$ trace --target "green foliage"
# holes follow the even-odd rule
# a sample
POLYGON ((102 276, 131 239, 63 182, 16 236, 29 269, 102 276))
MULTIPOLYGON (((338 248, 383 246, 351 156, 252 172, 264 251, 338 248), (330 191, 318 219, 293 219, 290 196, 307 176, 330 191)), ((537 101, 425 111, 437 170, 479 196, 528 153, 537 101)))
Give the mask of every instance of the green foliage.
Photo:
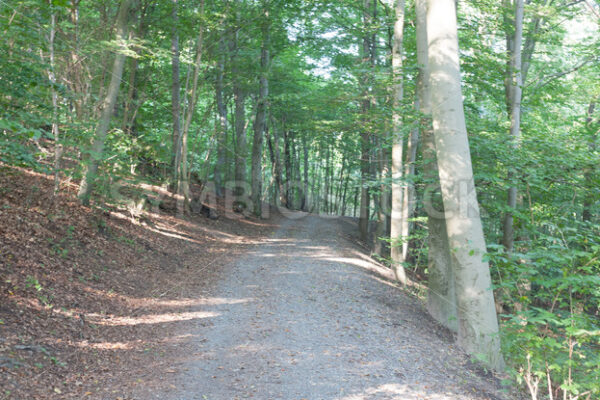
POLYGON ((566 226, 546 225, 543 231, 537 233, 537 239, 527 243, 532 249, 526 254, 515 253, 508 257, 497 245, 489 255, 495 273, 497 300, 503 304, 507 313, 502 316, 503 345, 514 375, 519 382, 531 378, 528 374, 540 378, 540 386, 544 387, 550 379, 553 392, 559 390, 575 396, 585 392, 597 396, 600 392, 600 321, 598 317, 600 309, 600 228, 596 225, 578 223, 577 229, 566 226))

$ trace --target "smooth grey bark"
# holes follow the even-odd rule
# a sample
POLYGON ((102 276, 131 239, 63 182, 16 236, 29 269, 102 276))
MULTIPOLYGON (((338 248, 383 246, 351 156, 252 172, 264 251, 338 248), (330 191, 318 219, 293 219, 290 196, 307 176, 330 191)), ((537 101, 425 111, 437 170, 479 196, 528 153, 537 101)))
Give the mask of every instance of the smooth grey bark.
POLYGON ((457 323, 456 296, 451 254, 448 242, 446 223, 443 204, 439 195, 439 177, 434 139, 431 118, 431 100, 426 19, 427 7, 426 0, 415 0, 416 16, 417 59, 418 65, 417 92, 419 103, 419 109, 421 116, 421 135, 423 166, 423 171, 427 184, 425 193, 424 208, 428 215, 427 225, 428 231, 428 285, 427 308, 430 314, 439 322, 451 330, 456 332, 458 328, 457 323))
POLYGON ((428 54, 429 60, 433 127, 449 244, 454 266, 458 316, 458 343, 467 353, 484 357, 484 362, 490 367, 500 371, 505 367, 500 348, 499 330, 488 262, 482 261, 486 251, 486 247, 474 183, 473 173, 462 100, 456 13, 454 0, 428 0, 427 20, 428 54))
POLYGON ((390 224, 391 252, 392 267, 399 282, 406 285, 406 276, 402 256, 402 246, 396 242, 402 237, 402 206, 403 190, 402 186, 403 172, 403 139, 401 130, 402 120, 400 112, 400 108, 403 96, 403 87, 402 76, 403 72, 402 61, 403 32, 404 28, 405 7, 404 0, 395 0, 395 21, 393 39, 392 60, 393 94, 392 137, 391 168, 392 181, 391 194, 391 220, 390 224))
POLYGON ((270 60, 269 51, 270 41, 269 22, 268 24, 269 14, 266 9, 262 29, 262 40, 260 66, 259 98, 257 102, 256 115, 253 128, 254 132, 252 153, 251 183, 253 210, 254 214, 260 218, 262 215, 262 160, 264 133, 266 124, 267 105, 269 92, 268 72, 270 60))
MULTIPOLYGON (((514 0, 513 10, 515 15, 514 22, 515 33, 511 40, 508 34, 507 45, 510 58, 510 63, 507 80, 510 82, 510 87, 507 91, 509 98, 509 113, 511 121, 510 132, 512 139, 511 146, 515 149, 519 147, 520 133, 521 110, 522 88, 523 84, 522 77, 522 52, 523 30, 524 7, 523 0, 514 0)), ((503 227, 503 244, 507 252, 512 252, 514 247, 514 222, 513 211, 517 206, 517 190, 516 186, 512 186, 508 189, 507 198, 507 203, 508 209, 504 216, 503 227)), ((508 176, 509 180, 513 178, 514 174, 511 171, 508 176)), ((510 0, 504 1, 510 5, 510 0)))
POLYGON ((126 39, 127 38, 128 18, 129 10, 132 0, 122 0, 117 16, 116 25, 116 41, 120 48, 115 57, 112 69, 110 83, 105 97, 102 104, 101 113, 98 124, 96 128, 90 154, 89 163, 81 183, 78 196, 83 205, 89 205, 90 197, 92 193, 100 162, 102 158, 106 136, 109 128, 111 118, 115 107, 118 94, 126 57, 124 51, 127 46, 126 39))

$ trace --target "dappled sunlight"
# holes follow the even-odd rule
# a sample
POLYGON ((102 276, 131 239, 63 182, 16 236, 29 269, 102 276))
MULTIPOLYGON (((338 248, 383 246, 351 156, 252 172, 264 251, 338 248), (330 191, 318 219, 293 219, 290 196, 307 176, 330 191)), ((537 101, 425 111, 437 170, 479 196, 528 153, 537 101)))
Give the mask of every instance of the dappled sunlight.
POLYGON ((92 313, 87 315, 88 319, 95 324, 109 326, 132 326, 144 324, 155 324, 185 321, 217 317, 221 315, 221 313, 201 311, 195 312, 170 313, 146 315, 138 317, 124 316, 120 317, 116 316, 105 315, 92 313))
POLYGON ((403 400, 409 399, 448 400, 456 398, 454 394, 431 393, 427 387, 421 389, 411 387, 411 385, 394 383, 388 383, 366 389, 360 393, 352 394, 343 397, 339 400, 365 400, 370 399, 375 395, 397 395, 403 397, 394 397, 394 399, 403 400))
POLYGON ((350 264, 378 274, 379 275, 387 279, 394 280, 395 278, 394 274, 392 270, 376 264, 372 260, 371 262, 356 258, 342 257, 324 257, 323 260, 328 261, 339 263, 350 264))
POLYGON ((229 305, 242 304, 254 301, 254 298, 247 298, 233 299, 217 297, 207 297, 209 298, 187 299, 163 300, 151 299, 147 299, 152 303, 159 306, 166 307, 184 307, 203 306, 207 305, 211 306, 222 305, 229 305))
POLYGON ((111 342, 91 343, 87 341, 81 341, 83 342, 78 342, 74 344, 75 347, 84 348, 89 348, 99 350, 132 350, 135 346, 135 344, 140 344, 138 341, 134 344, 125 342, 111 342))

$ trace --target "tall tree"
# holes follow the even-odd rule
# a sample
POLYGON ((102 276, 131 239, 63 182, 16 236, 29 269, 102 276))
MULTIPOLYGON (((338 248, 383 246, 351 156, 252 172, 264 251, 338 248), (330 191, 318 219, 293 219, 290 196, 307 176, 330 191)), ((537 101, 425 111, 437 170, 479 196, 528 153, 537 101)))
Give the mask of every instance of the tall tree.
POLYGON ((218 59, 216 73, 215 89, 218 117, 217 155, 217 160, 214 171, 214 178, 217 195, 222 195, 226 168, 226 157, 227 119, 227 108, 224 96, 224 86, 225 64, 226 50, 224 37, 226 33, 222 32, 218 44, 218 59))
POLYGON ((83 205, 89 205, 90 197, 93 191, 94 185, 98 170, 103 154, 104 146, 111 119, 118 95, 126 57, 125 52, 127 45, 126 41, 127 37, 128 21, 129 10, 133 0, 122 0, 118 12, 116 22, 116 32, 115 39, 119 49, 115 57, 111 73, 111 80, 105 97, 103 101, 101 115, 96 128, 93 141, 90 152, 88 165, 79 189, 78 196, 83 205))
POLYGON ((427 223, 428 241, 428 285, 427 308, 430 314, 440 323, 453 331, 457 331, 457 315, 454 276, 443 205, 438 196, 439 188, 439 177, 436 153, 431 120, 431 98, 427 32, 427 0, 416 0, 415 4, 416 12, 416 29, 418 73, 417 82, 417 91, 419 107, 422 145, 423 171, 427 183, 425 193, 424 208, 428 215, 427 223))
POLYGON ((397 243, 402 234, 402 205, 403 191, 402 187, 403 169, 403 149, 402 118, 400 112, 400 108, 403 96, 402 67, 402 54, 404 23, 404 0, 396 0, 394 9, 396 18, 394 29, 392 57, 393 97, 392 132, 392 152, 391 156, 392 164, 391 170, 392 178, 392 193, 391 228, 390 235, 392 243, 391 250, 391 256, 393 267, 396 277, 402 284, 406 284, 406 275, 403 263, 402 254, 402 246, 397 243))
POLYGON ((178 190, 178 194, 183 195, 186 202, 190 199, 188 157, 188 147, 189 133, 192 120, 195 113, 198 96, 198 87, 203 51, 204 27, 204 11, 205 1, 201 0, 200 3, 199 13, 201 26, 198 29, 198 36, 196 42, 196 54, 192 74, 192 87, 186 95, 186 106, 184 116, 184 124, 182 133, 181 148, 181 161, 179 167, 179 180, 177 184, 178 190))
MULTIPOLYGON (((507 46, 510 54, 510 62, 507 74, 510 87, 507 88, 510 120, 510 135, 513 139, 512 146, 515 150, 518 146, 520 137, 522 89, 523 84, 522 75, 522 50, 524 7, 523 0, 515 0, 511 7, 511 0, 504 0, 507 6, 514 11, 514 36, 508 35, 507 46)), ((508 190, 507 196, 508 198, 507 202, 508 210, 504 216, 503 237, 503 243, 507 252, 512 252, 514 245, 514 222, 513 213, 517 206, 517 187, 513 184, 508 190)), ((509 180, 514 177, 512 171, 509 175, 509 180)))
POLYGON ((269 49, 270 43, 270 33, 269 12, 266 2, 263 6, 263 15, 261 23, 262 40, 260 63, 259 93, 256 110, 256 115, 253 128, 254 132, 252 152, 252 159, 251 182, 253 209, 255 215, 261 217, 262 213, 262 159, 264 134, 266 126, 269 89, 268 73, 270 61, 269 49))
POLYGON ((180 117, 181 110, 180 93, 181 89, 180 76, 180 65, 179 30, 178 0, 172 0, 172 12, 171 16, 173 22, 172 26, 171 55, 172 76, 171 95, 172 131, 172 179, 171 184, 174 192, 178 192, 180 167, 182 154, 182 144, 180 117))
POLYGON ((459 60, 456 11, 454 0, 428 0, 427 21, 428 55, 430 68, 431 102, 434 134, 449 244, 454 260, 458 318, 458 342, 468 353, 485 355, 485 362, 493 368, 500 370, 505 366, 500 349, 499 331, 488 263, 483 261, 486 248, 475 188, 463 106, 459 60))

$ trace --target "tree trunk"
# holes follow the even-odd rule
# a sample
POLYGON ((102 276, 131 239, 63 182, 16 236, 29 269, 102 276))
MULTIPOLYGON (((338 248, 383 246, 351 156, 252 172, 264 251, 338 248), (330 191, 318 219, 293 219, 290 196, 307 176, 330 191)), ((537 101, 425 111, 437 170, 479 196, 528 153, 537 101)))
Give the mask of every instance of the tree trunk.
POLYGON ((468 354, 485 356, 485 362, 494 369, 503 370, 504 364, 501 353, 497 318, 488 263, 483 261, 486 248, 476 195, 462 99, 459 60, 456 13, 454 0, 428 0, 427 22, 428 52, 430 70, 431 100, 434 133, 449 244, 454 262, 458 317, 458 343, 468 354))
MULTIPOLYGON (((183 195, 186 203, 186 205, 191 196, 189 186, 188 155, 188 142, 189 132, 192 120, 195 113, 198 94, 198 83, 200 72, 203 48, 203 42, 204 26, 199 28, 196 46, 196 56, 194 66, 192 81, 192 87, 190 93, 186 93, 186 104, 187 104, 182 135, 181 148, 181 158, 178 187, 178 194, 183 195)), ((200 14, 204 15, 204 0, 200 1, 200 14)))
POLYGON ((403 96, 402 67, 402 55, 404 20, 404 0, 396 0, 395 5, 395 13, 396 19, 394 27, 394 35, 392 55, 393 94, 392 139, 392 152, 391 156, 392 162, 391 172, 392 176, 392 204, 390 234, 391 240, 391 256, 392 264, 396 277, 402 284, 406 284, 406 276, 402 256, 402 246, 397 243, 397 240, 402 237, 402 203, 403 191, 402 187, 403 163, 403 139, 401 129, 401 119, 400 108, 403 96))
MULTIPOLYGON (((591 222, 592 218, 592 207, 596 200, 597 196, 594 192, 598 190, 595 181, 598 175, 596 163, 594 163, 585 169, 584 175, 585 185, 585 192, 584 196, 582 218, 584 222, 591 222)), ((597 148, 598 130, 596 126, 598 122, 594 123, 593 116, 596 104, 593 100, 589 106, 587 111, 586 126, 591 132, 591 136, 589 139, 589 143, 588 147, 591 154, 595 152, 597 148)))
POLYGON ((266 8, 264 18, 262 29, 262 44, 261 49, 259 95, 256 112, 256 117, 254 123, 254 132, 252 154, 252 175, 251 180, 253 211, 256 216, 262 217, 262 156, 263 140, 266 122, 267 106, 269 91, 268 72, 270 60, 269 53, 270 39, 269 14, 266 8))
MULTIPOLYGON (((138 58, 140 56, 142 48, 139 46, 135 46, 136 57, 131 58, 130 63, 130 68, 128 82, 128 89, 126 98, 124 105, 123 115, 121 128, 123 132, 129 135, 132 135, 134 130, 136 113, 138 105, 136 105, 138 96, 137 85, 137 75, 139 63, 138 58)), ((130 40, 137 38, 144 39, 146 27, 145 19, 148 11, 149 3, 145 2, 144 4, 136 15, 139 19, 138 27, 136 32, 132 30, 130 34, 130 40)))
POLYGON ((295 133, 292 137, 292 145, 294 165, 294 180, 293 182, 297 197, 298 200, 295 205, 297 208, 294 209, 302 209, 299 206, 299 202, 301 202, 301 196, 299 184, 301 179, 300 174, 300 156, 299 151, 295 137, 295 133))
POLYGON ((172 18, 173 22, 172 33, 171 53, 172 59, 172 86, 171 90, 172 102, 171 108, 172 114, 173 129, 172 138, 172 160, 171 164, 172 172, 172 191, 177 194, 178 188, 179 176, 182 152, 181 145, 180 110, 181 105, 180 98, 181 83, 180 80, 180 56, 178 26, 178 0, 172 0, 173 4, 172 11, 172 18))
POLYGON ((389 236, 389 230, 387 214, 388 214, 389 192, 388 186, 389 172, 389 151, 386 150, 387 142, 387 137, 379 147, 379 157, 380 185, 380 191, 378 209, 376 238, 375 243, 374 253, 384 257, 386 256, 389 249, 385 238, 389 236))
POLYGON ((279 200, 282 206, 287 207, 287 201, 285 193, 285 187, 283 183, 281 161, 280 159, 279 142, 278 136, 275 130, 274 138, 273 139, 269 133, 269 130, 265 130, 265 134, 267 141, 272 167, 272 173, 275 180, 277 190, 275 192, 279 195, 279 200))
POLYGON ((217 161, 215 166, 214 175, 215 186, 218 197, 223 194, 223 189, 226 164, 225 166, 226 151, 227 119, 227 108, 224 99, 224 86, 225 50, 224 34, 222 31, 219 41, 219 51, 215 91, 217 105, 219 133, 217 139, 217 161))
POLYGON ((55 71, 55 51, 54 47, 55 43, 56 27, 56 14, 52 8, 50 27, 48 39, 49 47, 49 56, 50 60, 48 74, 49 81, 52 86, 51 92, 52 98, 52 133, 54 141, 54 196, 56 196, 60 189, 60 176, 61 160, 63 151, 63 147, 60 138, 58 115, 58 94, 56 88, 57 81, 55 71))
MULTIPOLYGON (((524 6, 523 0, 515 0, 514 5, 515 16, 514 23, 515 31, 513 43, 513 51, 510 55, 511 64, 509 69, 510 77, 510 89, 506 91, 509 95, 511 125, 510 132, 513 141, 511 145, 515 150, 518 148, 520 139, 521 104, 523 83, 522 78, 522 50, 524 6)), ((508 210, 504 216, 503 229, 503 245, 508 253, 512 252, 514 247, 514 222, 513 213, 517 206, 517 190, 516 186, 512 186, 508 189, 507 198, 507 202, 508 210)), ((514 178, 514 172, 510 171, 508 176, 509 182, 514 178)))
MULTIPOLYGON (((368 115, 371 103, 370 98, 371 95, 369 86, 372 82, 371 70, 365 74, 365 79, 362 104, 363 122, 361 137, 361 156, 360 160, 361 166, 361 185, 360 206, 359 229, 360 237, 362 241, 367 242, 369 237, 369 223, 370 197, 369 188, 371 175, 370 177, 370 136, 369 131, 371 128, 368 123, 369 119, 368 115)), ((371 36, 368 31, 372 29, 372 15, 370 11, 372 8, 372 0, 364 0, 363 23, 366 32, 362 40, 361 55, 363 64, 365 68, 372 62, 372 49, 371 36)))
POLYGON ((430 314, 440 323, 455 332, 458 330, 457 323, 456 297, 451 255, 448 241, 446 223, 443 206, 439 193, 439 176, 434 139, 431 123, 431 98, 429 76, 429 70, 426 17, 427 9, 426 0, 416 0, 416 23, 418 75, 417 86, 417 92, 419 100, 420 112, 423 117, 420 124, 421 128, 423 167, 423 171, 427 184, 424 202, 428 218, 427 224, 428 232, 428 296, 427 307, 430 314))
POLYGON ((309 182, 309 164, 308 149, 306 137, 306 133, 302 135, 303 161, 304 168, 303 172, 304 184, 304 190, 302 198, 301 211, 308 211, 309 182))
POLYGON ((119 45, 121 51, 116 54, 111 74, 111 79, 106 96, 103 101, 101 115, 98 124, 96 128, 93 142, 90 153, 89 163, 79 190, 78 197, 83 205, 89 205, 90 197, 92 193, 100 162, 102 158, 106 136, 110 125, 110 121, 114 110, 118 94, 126 57, 124 53, 126 46, 127 30, 128 24, 127 22, 129 10, 132 0, 122 0, 117 17, 116 26, 116 41, 119 45))
MULTIPOLYGON (((417 150, 419 138, 419 127, 412 129, 407 142, 406 161, 404 168, 404 176, 405 184, 403 189, 402 204, 402 225, 401 229, 402 245, 402 249, 401 262, 406 263, 408 259, 410 243, 410 236, 412 224, 411 221, 414 215, 415 209, 415 188, 414 184, 415 174, 415 166, 417 150)), ((421 110, 418 95, 414 105, 417 113, 421 110)))

